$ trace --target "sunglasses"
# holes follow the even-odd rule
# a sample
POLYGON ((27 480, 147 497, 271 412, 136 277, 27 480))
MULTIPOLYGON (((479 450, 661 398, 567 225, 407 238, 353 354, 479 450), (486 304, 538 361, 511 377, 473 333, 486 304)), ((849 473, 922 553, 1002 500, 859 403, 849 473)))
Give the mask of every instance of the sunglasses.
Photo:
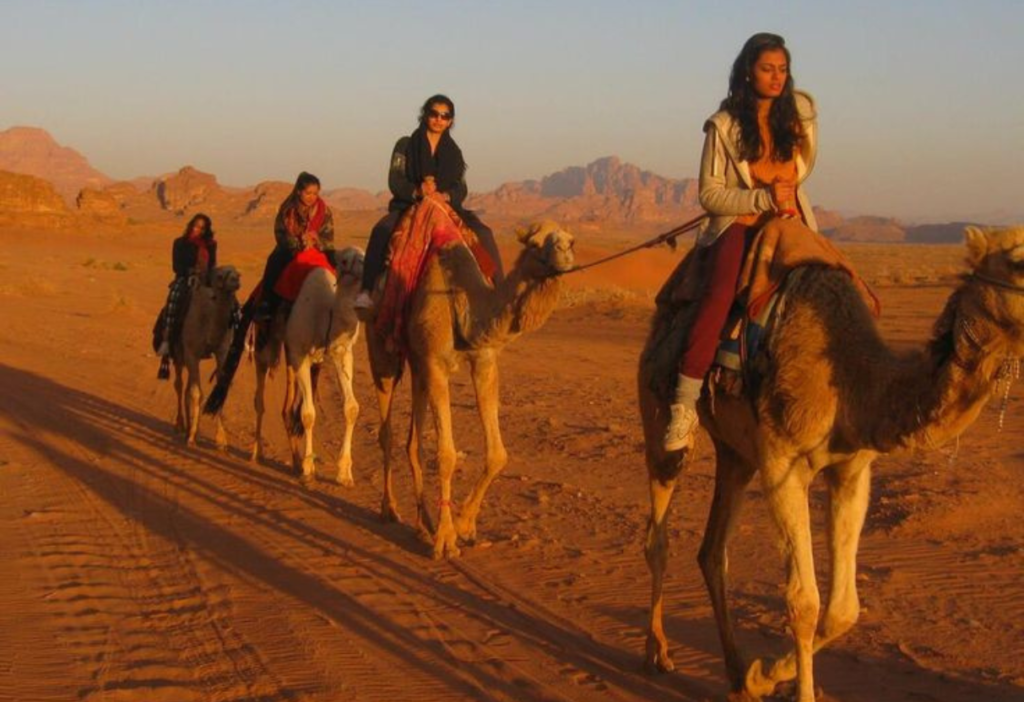
POLYGON ((431 109, 427 112, 428 118, 433 118, 440 119, 446 121, 451 120, 453 116, 451 112, 443 112, 431 109))

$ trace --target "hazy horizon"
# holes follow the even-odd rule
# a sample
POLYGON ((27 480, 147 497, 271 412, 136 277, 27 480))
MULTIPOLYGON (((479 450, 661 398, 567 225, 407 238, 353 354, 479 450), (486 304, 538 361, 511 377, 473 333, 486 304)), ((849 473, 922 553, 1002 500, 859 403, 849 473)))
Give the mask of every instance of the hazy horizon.
POLYGON ((1007 0, 865 3, 829 9, 806 1, 768 6, 742 1, 725 7, 686 2, 641 2, 629 8, 605 1, 507 4, 439 0, 429 4, 398 2, 281 5, 268 2, 222 2, 210 7, 198 2, 0 2, 0 59, 11 68, 3 80, 0 127, 37 126, 84 155, 95 168, 118 180, 157 175, 188 165, 216 174, 224 186, 250 185, 262 180, 292 180, 299 170, 315 171, 329 188, 353 186, 376 192, 385 189, 388 155, 396 138, 413 130, 419 104, 429 95, 441 91, 454 98, 458 116, 454 134, 466 155, 470 189, 485 192, 504 182, 533 178, 610 155, 667 177, 695 177, 702 143, 701 125, 725 94, 729 69, 743 41, 755 31, 775 31, 787 37, 797 86, 815 95, 822 141, 816 170, 807 186, 814 204, 841 212, 892 215, 912 222, 1024 216, 1016 186, 1023 182, 1024 104, 1014 72, 1024 61, 1018 30, 1024 25, 1024 3, 1007 0))

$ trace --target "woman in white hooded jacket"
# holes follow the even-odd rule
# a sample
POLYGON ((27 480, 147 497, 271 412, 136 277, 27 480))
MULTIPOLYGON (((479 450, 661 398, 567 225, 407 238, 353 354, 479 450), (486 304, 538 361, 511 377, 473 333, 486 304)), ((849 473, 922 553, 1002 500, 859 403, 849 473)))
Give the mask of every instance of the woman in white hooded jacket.
POLYGON ((699 246, 711 246, 708 280, 687 338, 679 370, 676 392, 664 440, 665 450, 674 451, 689 445, 698 421, 696 406, 707 371, 711 366, 735 291, 745 252, 755 233, 772 217, 800 217, 810 230, 817 230, 812 208, 801 186, 813 168, 816 152, 816 113, 812 97, 794 89, 790 66, 790 55, 781 36, 761 32, 749 38, 735 61, 730 76, 729 92, 719 111, 707 120, 699 183, 699 201, 710 216, 696 241, 699 246))

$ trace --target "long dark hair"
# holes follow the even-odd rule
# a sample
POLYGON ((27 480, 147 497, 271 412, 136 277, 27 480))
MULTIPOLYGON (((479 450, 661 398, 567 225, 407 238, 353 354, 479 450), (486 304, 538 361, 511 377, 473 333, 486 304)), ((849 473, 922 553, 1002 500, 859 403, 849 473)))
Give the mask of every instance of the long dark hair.
MULTIPOLYGON (((728 96, 722 101, 720 108, 730 114, 740 125, 740 156, 745 160, 754 161, 762 157, 763 146, 757 120, 758 96, 751 83, 753 68, 765 51, 780 50, 785 54, 787 65, 791 70, 791 57, 783 37, 769 33, 758 33, 748 39, 734 62, 730 76, 728 96)), ((773 147, 772 157, 779 161, 789 161, 803 136, 795 101, 793 74, 789 69, 781 95, 773 100, 768 117, 768 124, 772 135, 773 147)))
POLYGON ((427 99, 421 107, 418 119, 420 126, 426 126, 427 116, 433 104, 438 103, 444 104, 451 114, 451 119, 449 123, 449 130, 454 127, 455 121, 455 107, 453 102, 448 96, 441 94, 436 94, 427 99))
POLYGON ((321 187, 321 183, 318 177, 310 173, 303 171, 297 177, 292 193, 296 198, 310 185, 315 185, 319 188, 321 187))
POLYGON ((212 226, 212 221, 210 217, 203 213, 198 213, 189 220, 184 231, 183 236, 187 238, 191 235, 192 228, 197 221, 201 220, 205 221, 206 227, 203 237, 209 241, 214 239, 214 232, 212 226))

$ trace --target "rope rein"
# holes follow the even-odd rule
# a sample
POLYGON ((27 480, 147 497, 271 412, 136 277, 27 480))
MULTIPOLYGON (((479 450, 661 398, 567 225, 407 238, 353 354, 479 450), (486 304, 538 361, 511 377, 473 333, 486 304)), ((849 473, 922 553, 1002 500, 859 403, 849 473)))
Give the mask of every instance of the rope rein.
POLYGON ((582 271, 617 259, 646 248, 652 248, 667 243, 674 247, 676 238, 683 234, 700 226, 708 216, 706 213, 701 215, 675 228, 627 249, 586 264, 574 267, 566 271, 556 273, 551 277, 558 277, 582 271))

